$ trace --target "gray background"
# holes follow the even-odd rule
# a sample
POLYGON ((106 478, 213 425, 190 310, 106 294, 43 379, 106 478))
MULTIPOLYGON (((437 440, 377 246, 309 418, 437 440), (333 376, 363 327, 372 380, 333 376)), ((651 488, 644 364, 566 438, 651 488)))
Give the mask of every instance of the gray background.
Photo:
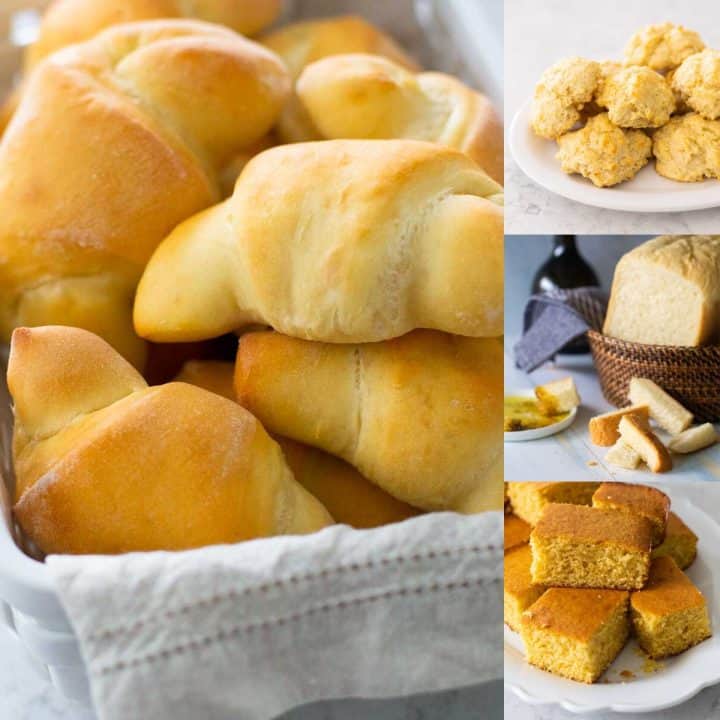
MULTIPOLYGON (((522 330, 522 315, 535 272, 545 260, 549 258, 553 240, 552 236, 542 235, 535 236, 521 235, 514 235, 505 237, 505 334, 509 337, 518 337, 522 330)), ((609 290, 615 266, 620 257, 633 247, 647 240, 652 236, 592 235, 594 236, 578 236, 577 244, 581 254, 596 272, 604 289, 609 290)))

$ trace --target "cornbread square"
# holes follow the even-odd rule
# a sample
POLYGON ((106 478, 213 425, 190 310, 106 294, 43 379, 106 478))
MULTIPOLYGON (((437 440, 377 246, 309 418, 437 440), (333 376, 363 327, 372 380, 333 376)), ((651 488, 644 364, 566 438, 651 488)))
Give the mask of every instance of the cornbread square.
POLYGON ((633 626, 641 648, 652 658, 657 659, 678 654, 711 636, 710 622, 705 598, 669 556, 656 558, 652 563, 649 580, 645 588, 631 595, 631 611, 633 626))
POLYGON ((545 592, 545 588, 532 583, 530 575, 531 552, 529 545, 523 545, 508 552, 504 559, 504 621, 512 629, 518 632, 520 628, 520 620, 523 612, 529 607, 545 592))
POLYGON ((585 683, 593 683, 600 677, 621 651, 629 635, 628 602, 628 593, 624 591, 588 589, 550 588, 521 616, 521 633, 526 649, 528 662, 540 668, 561 676, 585 683))
POLYGON ((657 488, 644 485, 613 482, 606 482, 601 484, 594 494, 592 500, 593 507, 640 515, 648 519, 652 526, 652 541, 653 547, 661 544, 665 536, 667 521, 670 510, 670 500, 668 496, 657 488))
POLYGON ((530 534, 532 529, 530 525, 513 514, 509 514, 504 516, 504 550, 507 551, 519 545, 528 543, 530 534))
POLYGON ((551 503, 562 503, 590 505, 592 500, 592 496, 599 485, 597 482, 511 482, 508 485, 508 492, 515 515, 532 525, 537 523, 545 506, 551 503))
POLYGON ((694 532, 674 513, 670 512, 666 529, 665 539, 662 544, 655 548, 652 553, 652 559, 667 556, 672 557, 680 569, 684 570, 691 566, 697 556, 697 545, 698 539, 694 532))
POLYGON ((550 504, 544 510, 540 520, 531 534, 530 541, 533 556, 531 570, 532 582, 549 586, 630 590, 643 588, 649 572, 652 530, 650 522, 642 516, 580 505, 550 504))

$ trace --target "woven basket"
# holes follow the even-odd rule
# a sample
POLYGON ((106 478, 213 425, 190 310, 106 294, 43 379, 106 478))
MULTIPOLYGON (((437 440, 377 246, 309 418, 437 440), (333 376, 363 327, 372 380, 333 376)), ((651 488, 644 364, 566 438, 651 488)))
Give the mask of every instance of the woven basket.
POLYGON ((690 410, 699 421, 715 422, 720 420, 720 346, 692 347, 665 346, 634 343, 609 337, 595 331, 588 331, 588 338, 604 397, 613 405, 620 407, 628 404, 627 395, 630 378, 641 377, 651 379, 690 410))

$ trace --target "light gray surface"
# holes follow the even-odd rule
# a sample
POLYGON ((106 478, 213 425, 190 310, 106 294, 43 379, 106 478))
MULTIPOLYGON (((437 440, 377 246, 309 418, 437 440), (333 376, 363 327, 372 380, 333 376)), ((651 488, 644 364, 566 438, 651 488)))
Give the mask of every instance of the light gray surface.
MULTIPOLYGON (((508 128, 517 110, 529 98, 542 71, 564 56, 583 55, 594 59, 621 58, 624 46, 634 32, 647 24, 671 21, 699 30, 706 42, 720 46, 720 3, 707 0, 604 0, 596 5, 578 1, 556 0, 505 0, 505 64, 506 72, 505 117, 508 128)), ((512 161, 508 152, 506 160, 505 206, 506 232, 515 234, 528 233, 569 232, 589 234, 604 233, 662 233, 673 234, 718 232, 720 224, 720 208, 688 213, 648 214, 617 212, 582 205, 556 195, 535 184, 512 161)))
MULTIPOLYGON (((522 333, 522 315, 534 275, 544 261, 549 258, 552 245, 552 236, 541 235, 537 236, 518 235, 505 237, 505 336, 518 337, 522 333)), ((650 236, 629 236, 596 235, 578 237, 578 247, 582 256, 586 259, 596 272, 603 288, 608 291, 611 283, 615 265, 621 256, 633 247, 647 240, 650 236)))

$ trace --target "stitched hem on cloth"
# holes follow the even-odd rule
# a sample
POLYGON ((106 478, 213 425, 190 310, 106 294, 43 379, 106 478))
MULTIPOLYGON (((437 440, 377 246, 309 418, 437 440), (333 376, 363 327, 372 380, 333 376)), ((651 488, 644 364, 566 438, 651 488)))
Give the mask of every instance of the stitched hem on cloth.
MULTIPOLYGON (((467 546, 442 550, 431 550, 425 553, 418 553, 408 556, 385 557, 377 561, 371 560, 342 565, 300 575, 296 575, 240 589, 232 588, 205 598, 201 598, 172 609, 163 610, 160 614, 161 618, 169 620, 201 607, 211 607, 225 600, 247 597, 257 593, 265 594, 271 589, 280 589, 289 585, 316 580, 325 580, 333 575, 356 572, 407 562, 417 562, 456 555, 460 556, 471 553, 476 554, 497 551, 496 546, 467 546)), ((154 620, 156 616, 149 616, 130 624, 106 627, 88 634, 88 640, 106 639, 121 634, 138 630, 154 620)))
POLYGON ((106 675, 131 669, 143 664, 168 660, 174 655, 181 655, 189 651, 197 650, 230 640, 235 640, 238 636, 285 625, 319 613, 325 613, 337 610, 344 610, 368 603, 408 595, 422 595, 427 593, 450 592, 461 589, 467 590, 486 585, 499 584, 500 578, 489 579, 482 577, 468 580, 400 588, 353 599, 324 603, 291 614, 253 623, 243 624, 220 630, 216 633, 181 643, 161 651, 139 656, 127 661, 117 661, 109 665, 101 666, 95 673, 102 675, 106 675))

